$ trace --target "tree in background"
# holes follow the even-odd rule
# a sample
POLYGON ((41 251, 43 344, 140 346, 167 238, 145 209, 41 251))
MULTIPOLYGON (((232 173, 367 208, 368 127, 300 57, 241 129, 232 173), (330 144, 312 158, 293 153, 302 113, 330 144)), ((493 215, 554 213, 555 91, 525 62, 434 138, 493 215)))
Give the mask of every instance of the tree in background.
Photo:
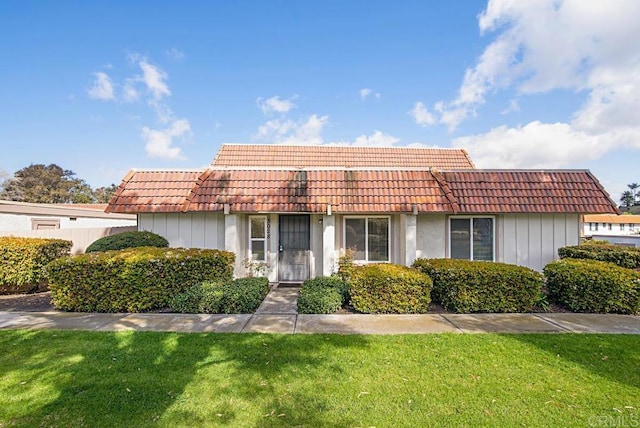
POLYGON ((111 186, 95 188, 93 194, 97 203, 108 203, 111 198, 115 192, 117 190, 118 186, 114 184, 109 185, 111 186))
MULTIPOLYGON (((32 164, 27 167, 21 169, 15 173, 13 177, 3 181, 1 185, 0 199, 4 199, 22 202, 43 203, 96 203, 98 198, 91 187, 83 179, 77 178, 73 171, 64 169, 55 164, 46 165, 42 164, 32 164)), ((116 186, 112 185, 100 192, 100 198, 104 199, 109 189, 116 186)))
POLYGON ((633 206, 634 204, 634 197, 632 191, 628 190, 623 192, 620 199, 621 205, 621 206, 625 208, 629 208, 633 206))
POLYGON ((640 192, 639 194, 638 190, 640 186, 638 183, 632 183, 627 185, 628 189, 629 188, 632 195, 633 200, 633 204, 631 205, 635 205, 640 204, 640 192))

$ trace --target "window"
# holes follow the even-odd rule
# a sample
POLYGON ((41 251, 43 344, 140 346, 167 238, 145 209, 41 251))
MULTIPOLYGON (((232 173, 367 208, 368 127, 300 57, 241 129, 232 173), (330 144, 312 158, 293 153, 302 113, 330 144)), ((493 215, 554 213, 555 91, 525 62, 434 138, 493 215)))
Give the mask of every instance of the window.
POLYGON ((60 229, 60 219, 35 218, 31 218, 31 226, 32 230, 45 230, 60 229))
POLYGON ((634 230, 635 228, 635 224, 631 223, 629 225, 629 230, 634 230))
POLYGON ((345 243, 346 248, 355 250, 354 256, 354 260, 368 262, 389 262, 389 217, 354 217, 345 219, 344 225, 345 243))
POLYGON ((622 232, 625 228, 625 225, 626 224, 622 223, 620 225, 620 229, 622 232))
POLYGON ((589 222, 589 230, 592 231, 597 231, 598 229, 598 223, 589 222))
POLYGON ((267 244, 267 220, 265 216, 257 216, 253 217, 250 217, 249 228, 249 234, 250 240, 249 244, 251 255, 251 260, 266 262, 267 244))
POLYGON ((612 225, 613 224, 609 223, 607 225, 608 230, 612 230, 612 225))
POLYGON ((450 218, 450 257, 456 259, 494 261, 494 219, 490 217, 473 217, 471 218, 450 218))

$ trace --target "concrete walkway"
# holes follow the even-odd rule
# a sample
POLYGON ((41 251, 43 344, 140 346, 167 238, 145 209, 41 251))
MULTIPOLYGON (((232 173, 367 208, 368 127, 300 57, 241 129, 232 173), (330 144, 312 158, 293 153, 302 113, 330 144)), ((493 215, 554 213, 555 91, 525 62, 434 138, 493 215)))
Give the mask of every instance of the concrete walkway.
POLYGON ((336 315, 311 315, 297 314, 297 300, 299 289, 274 287, 255 314, 236 314, 232 315, 155 313, 123 314, 48 312, 0 312, 0 329, 50 329, 104 331, 121 331, 126 330, 149 331, 238 333, 246 332, 299 334, 327 333, 340 334, 404 334, 449 333, 599 333, 640 334, 640 316, 563 313, 537 314, 435 314, 413 315, 376 315, 358 314, 336 315))

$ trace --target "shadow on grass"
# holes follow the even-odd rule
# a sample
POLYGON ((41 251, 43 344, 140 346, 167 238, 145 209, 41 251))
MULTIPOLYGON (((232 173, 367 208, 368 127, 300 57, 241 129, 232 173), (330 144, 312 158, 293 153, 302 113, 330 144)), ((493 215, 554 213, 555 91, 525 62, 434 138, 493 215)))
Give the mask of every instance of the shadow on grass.
POLYGON ((557 334, 519 334, 517 335, 504 335, 539 349, 557 358, 561 358, 605 379, 640 389, 640 370, 630 370, 630 367, 640 367, 640 341, 637 335, 557 334))
POLYGON ((33 426, 139 426, 171 425, 188 426, 215 425, 276 426, 304 426, 353 425, 346 414, 341 420, 326 421, 322 414, 332 406, 325 399, 313 393, 320 385, 310 385, 304 378, 305 373, 320 370, 332 379, 348 376, 341 369, 326 362, 323 356, 338 348, 367 346, 363 336, 328 337, 319 341, 317 336, 149 333, 133 332, 6 331, 0 333, 0 347, 6 351, 0 357, 0 396, 7 406, 0 410, 0 425, 33 426))

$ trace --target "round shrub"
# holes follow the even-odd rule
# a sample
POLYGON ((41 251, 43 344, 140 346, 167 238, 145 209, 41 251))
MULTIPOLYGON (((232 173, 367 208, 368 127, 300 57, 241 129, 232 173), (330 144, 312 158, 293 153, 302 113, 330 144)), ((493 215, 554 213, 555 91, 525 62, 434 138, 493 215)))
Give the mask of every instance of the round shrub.
POLYGON ((342 306, 342 297, 336 288, 311 288, 303 289, 301 288, 298 300, 298 314, 332 314, 339 310, 342 306))
POLYGON ((629 247, 598 243, 586 243, 581 245, 563 247, 558 250, 559 258, 588 259, 597 260, 606 262, 610 262, 624 268, 635 269, 640 269, 640 248, 634 247, 629 247))
POLYGON ((547 289, 551 300, 561 304, 571 310, 577 312, 640 314, 640 273, 629 269, 623 268, 612 263, 593 260, 582 260, 566 258, 549 264, 543 269, 547 279, 547 289))
POLYGON ((119 250, 128 248, 147 247, 165 248, 169 246, 169 244, 167 240, 161 236, 151 232, 145 231, 129 231, 101 238, 95 241, 86 248, 85 253, 110 251, 111 250, 119 250))
POLYGON ((526 267, 494 262, 460 260, 455 259, 417 259, 413 264, 414 268, 430 276, 433 281, 433 300, 441 304, 448 310, 460 313, 477 312, 528 312, 535 308, 543 295, 542 290, 544 283, 544 277, 539 273, 526 267))
POLYGON ((173 296, 184 291, 197 284, 210 280, 226 283, 232 280, 235 255, 227 251, 196 249, 174 249, 143 247, 117 251, 99 252, 57 259, 47 266, 53 303, 57 309, 68 311, 101 312, 140 312, 165 307, 173 296))
POLYGON ((349 301, 349 284, 336 275, 326 277, 322 276, 304 281, 300 289, 300 295, 298 301, 298 313, 309 314, 327 314, 334 313, 349 301))
POLYGON ((371 264, 354 269, 351 276, 350 287, 351 301, 352 305, 357 311, 365 313, 395 313, 399 314, 412 313, 426 313, 431 300, 430 296, 432 281, 427 275, 416 270, 403 266, 391 264, 371 264))

